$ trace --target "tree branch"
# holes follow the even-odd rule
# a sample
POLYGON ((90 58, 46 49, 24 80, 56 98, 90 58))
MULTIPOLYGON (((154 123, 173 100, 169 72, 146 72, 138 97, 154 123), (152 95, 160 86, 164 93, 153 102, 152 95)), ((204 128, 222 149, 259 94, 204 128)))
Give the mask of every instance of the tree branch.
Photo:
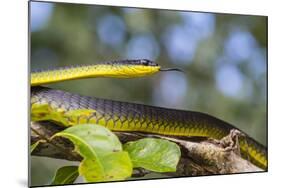
MULTIPOLYGON (((223 174, 247 172, 262 171, 262 170, 241 157, 237 140, 238 138, 238 134, 237 130, 232 130, 229 135, 221 140, 212 140, 204 138, 190 138, 170 137, 152 134, 131 132, 114 132, 119 138, 122 143, 136 140, 147 137, 155 137, 169 140, 178 144, 181 148, 181 157, 177 167, 177 171, 172 173, 163 173, 167 176, 175 177, 182 176, 213 175, 211 174, 223 174)), ((83 160, 81 156, 73 151, 74 147, 70 141, 61 137, 57 137, 51 140, 50 139, 52 135, 63 130, 64 128, 50 122, 31 122, 31 143, 33 144, 39 141, 39 145, 33 150, 32 155, 35 156, 41 156, 74 161, 78 161, 83 160)), ((152 172, 142 169, 135 169, 133 176, 136 177, 140 177, 152 172)))

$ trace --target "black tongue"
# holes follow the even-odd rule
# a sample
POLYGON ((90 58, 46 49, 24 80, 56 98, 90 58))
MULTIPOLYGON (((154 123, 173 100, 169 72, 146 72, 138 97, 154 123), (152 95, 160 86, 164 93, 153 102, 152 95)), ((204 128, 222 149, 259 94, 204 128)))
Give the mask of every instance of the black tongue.
POLYGON ((184 70, 177 68, 161 68, 160 71, 174 71, 183 72, 184 74, 184 70))

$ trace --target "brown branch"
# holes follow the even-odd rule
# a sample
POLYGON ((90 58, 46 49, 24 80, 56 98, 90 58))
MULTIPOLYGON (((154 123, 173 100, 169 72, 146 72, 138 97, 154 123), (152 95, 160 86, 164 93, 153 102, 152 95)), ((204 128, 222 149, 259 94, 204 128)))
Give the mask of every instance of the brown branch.
POLYGON ((37 142, 40 142, 38 146, 36 147, 32 153, 32 155, 49 157, 53 158, 70 160, 71 161, 78 161, 82 160, 82 157, 78 154, 74 152, 73 151, 74 147, 71 141, 61 137, 56 137, 51 140, 50 138, 56 133, 61 131, 65 128, 60 127, 53 123, 49 122, 45 121, 47 122, 31 122, 31 144, 33 144, 37 142))
MULTIPOLYGON (((230 134, 221 140, 211 140, 203 138, 192 138, 168 137, 159 135, 133 132, 114 132, 119 138, 122 143, 124 143, 146 137, 155 137, 169 140, 178 144, 181 148, 181 157, 176 172, 170 173, 163 173, 167 176, 175 177, 182 176, 210 175, 215 174, 223 174, 262 171, 262 170, 241 157, 237 145, 238 133, 235 129, 230 134)), ((64 159, 72 161, 79 161, 83 158, 73 151, 73 144, 68 140, 62 137, 52 138, 52 142, 40 142, 39 144, 32 153, 33 156, 42 156, 61 159, 64 159)), ((42 135, 48 139, 54 134, 65 129, 55 124, 50 122, 31 122, 31 143, 34 143, 42 139, 42 135)), ((143 169, 135 169, 133 176, 136 177, 141 177, 150 172, 143 169)))

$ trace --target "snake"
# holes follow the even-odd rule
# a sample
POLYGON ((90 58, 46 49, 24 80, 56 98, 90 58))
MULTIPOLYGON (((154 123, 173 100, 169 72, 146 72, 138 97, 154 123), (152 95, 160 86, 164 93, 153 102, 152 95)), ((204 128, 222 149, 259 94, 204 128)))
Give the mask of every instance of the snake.
MULTIPOLYGON (((47 120, 55 122, 64 126, 71 126, 83 123, 90 123, 102 125, 113 131, 141 132, 157 134, 166 136, 195 137, 204 137, 214 139, 221 139, 229 134, 231 130, 237 130, 242 132, 241 130, 229 123, 206 113, 201 112, 173 109, 134 103, 125 102, 106 99, 84 96, 61 90, 49 88, 41 85, 77 79, 102 77, 119 78, 130 78, 141 77, 151 75, 161 71, 180 70, 171 68, 163 68, 155 62, 147 59, 134 59, 130 60, 119 60, 97 63, 99 64, 83 65, 51 69, 31 72, 31 91, 30 95, 31 109, 31 121, 47 120)), ((267 147, 261 144, 247 134, 243 132, 243 136, 239 140, 239 145, 241 153, 243 157, 262 169, 267 170, 267 147)))

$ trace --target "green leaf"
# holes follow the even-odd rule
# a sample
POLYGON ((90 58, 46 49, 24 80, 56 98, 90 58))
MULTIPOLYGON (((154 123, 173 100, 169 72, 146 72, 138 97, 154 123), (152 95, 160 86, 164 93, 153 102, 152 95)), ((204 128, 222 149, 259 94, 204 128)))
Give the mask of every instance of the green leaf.
POLYGON ((176 167, 180 158, 181 152, 180 154, 180 149, 178 145, 174 143, 167 140, 161 139, 149 138, 146 138, 135 141, 126 143, 124 146, 124 150, 128 152, 133 163, 133 167, 141 167, 152 171, 159 172, 171 172, 176 171, 176 167))
POLYGON ((40 142, 40 140, 36 142, 30 146, 30 152, 31 154, 36 147, 37 147, 40 142))
POLYGON ((129 156, 127 152, 122 151, 122 145, 116 135, 106 128, 102 126, 94 124, 85 124, 83 125, 78 125, 68 128, 63 131, 56 134, 55 136, 61 136, 67 138, 72 141, 75 146, 75 151, 79 153, 84 159, 79 166, 79 173, 83 176, 86 181, 91 182, 115 180, 121 180, 131 176, 132 172, 132 164, 129 156))
POLYGON ((52 182, 52 185, 58 185, 67 184, 71 184, 76 180, 79 175, 78 170, 78 166, 65 166, 60 168, 56 171, 56 172, 55 176, 52 182))
POLYGON ((84 157, 92 157, 92 153, 94 153, 98 155, 105 155, 112 152, 122 151, 122 145, 119 140, 118 137, 109 130, 106 128, 102 126, 94 124, 81 124, 83 125, 78 125, 68 128, 63 131, 56 134, 56 136, 61 136, 65 137, 69 139, 75 144, 77 152, 78 152, 84 157), (90 150, 94 149, 94 151, 90 150), (90 153, 88 152, 91 151, 90 153))
POLYGON ((80 175, 84 176, 85 180, 89 182, 95 182, 103 180, 111 181, 116 180, 123 180, 125 176, 126 177, 130 177, 132 172, 132 164, 131 164, 129 156, 127 152, 121 151, 122 152, 113 153, 106 155, 101 161, 103 168, 103 172, 102 172, 97 164, 94 160, 87 159, 83 160, 80 166, 79 167, 79 171, 80 175))
POLYGON ((89 109, 81 109, 66 111, 65 109, 61 108, 53 108, 50 104, 46 103, 34 104, 31 107, 31 119, 32 121, 36 121, 51 120, 68 127, 69 126, 85 123, 87 122, 88 117, 95 113, 95 110, 89 109))

